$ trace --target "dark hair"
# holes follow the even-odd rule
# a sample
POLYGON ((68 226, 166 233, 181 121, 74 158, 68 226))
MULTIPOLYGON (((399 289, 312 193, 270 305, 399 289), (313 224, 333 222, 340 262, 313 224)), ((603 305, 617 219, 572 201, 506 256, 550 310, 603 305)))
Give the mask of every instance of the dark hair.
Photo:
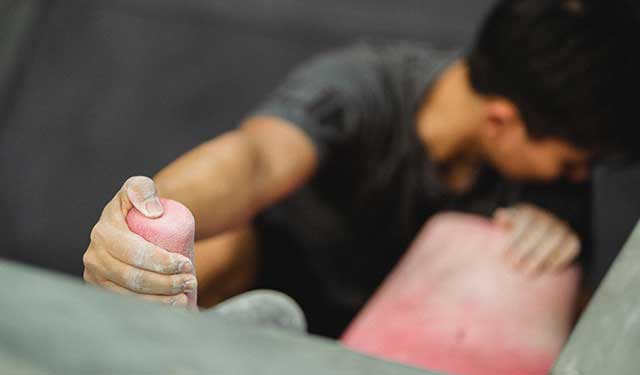
POLYGON ((532 138, 558 137, 575 145, 592 151, 597 155, 633 151, 633 144, 639 141, 636 135, 640 119, 634 118, 634 112, 640 107, 636 98, 640 85, 640 33, 637 10, 629 0, 502 0, 494 7, 481 29, 467 59, 472 87, 480 94, 505 97, 516 104, 532 138))

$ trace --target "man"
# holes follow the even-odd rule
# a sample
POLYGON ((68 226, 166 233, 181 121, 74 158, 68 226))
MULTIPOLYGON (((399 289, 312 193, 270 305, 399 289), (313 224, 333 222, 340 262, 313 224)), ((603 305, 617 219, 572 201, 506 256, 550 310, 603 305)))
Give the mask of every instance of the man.
MULTIPOLYGON (((308 312, 312 331, 334 334, 354 314, 387 273, 428 217, 444 209, 474 210, 478 202, 493 208, 519 199, 505 182, 511 181, 587 180, 590 163, 604 156, 628 151, 634 138, 632 93, 639 83, 636 67, 640 59, 633 47, 638 21, 629 1, 565 0, 501 0, 491 13, 469 54, 462 56, 412 44, 362 45, 325 55, 301 67, 236 130, 205 143, 175 161, 151 180, 139 176, 128 180, 104 210, 91 235, 92 242, 84 256, 86 281, 120 292, 169 303, 186 303, 185 293, 196 286, 190 271, 193 265, 184 258, 155 247, 129 231, 123 217, 134 206, 151 218, 163 214, 157 196, 180 200, 193 211, 197 224, 199 282, 215 280, 228 293, 247 284, 247 272, 233 273, 231 265, 255 261, 255 242, 260 244, 267 281, 291 293, 308 312)), ((578 254, 579 240, 569 226, 546 211, 530 205, 519 205, 495 211, 496 222, 510 230, 512 239, 504 258, 527 273, 552 272, 568 266, 578 254)))

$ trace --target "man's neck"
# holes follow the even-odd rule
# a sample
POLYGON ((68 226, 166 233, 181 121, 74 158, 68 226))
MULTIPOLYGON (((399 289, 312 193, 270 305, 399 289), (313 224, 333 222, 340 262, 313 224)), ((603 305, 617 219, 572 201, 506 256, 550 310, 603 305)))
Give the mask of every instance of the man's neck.
POLYGON ((470 190, 474 184, 481 162, 476 145, 476 131, 479 121, 482 117, 482 107, 477 97, 471 89, 465 64, 461 61, 457 61, 444 71, 433 87, 417 115, 417 129, 419 136, 425 145, 430 157, 441 171, 441 177, 443 181, 453 192, 462 193, 470 190))

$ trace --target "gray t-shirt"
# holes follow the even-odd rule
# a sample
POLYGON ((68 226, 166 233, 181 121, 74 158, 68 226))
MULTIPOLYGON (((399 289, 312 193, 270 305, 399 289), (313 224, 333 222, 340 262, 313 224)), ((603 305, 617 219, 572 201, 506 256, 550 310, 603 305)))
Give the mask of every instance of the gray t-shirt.
POLYGON ((416 113, 435 78, 460 54, 455 51, 441 51, 422 44, 398 43, 394 44, 361 44, 326 54, 312 60, 291 74, 285 81, 253 114, 278 116, 295 124, 308 134, 319 152, 320 164, 317 174, 306 186, 262 214, 256 221, 265 251, 264 286, 277 288, 291 294, 303 307, 308 315, 311 331, 335 336, 373 292, 403 253, 426 220, 436 212, 452 209, 489 215, 496 207, 518 201, 520 189, 507 184, 488 168, 484 170, 472 192, 461 196, 452 195, 437 179, 434 165, 427 155, 425 147, 416 134, 416 113))

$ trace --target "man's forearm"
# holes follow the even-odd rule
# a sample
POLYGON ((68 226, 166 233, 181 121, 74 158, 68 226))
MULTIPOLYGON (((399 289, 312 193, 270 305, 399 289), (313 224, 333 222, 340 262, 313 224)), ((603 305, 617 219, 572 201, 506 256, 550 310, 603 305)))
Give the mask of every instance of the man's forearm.
POLYGON ((253 187, 256 174, 256 157, 250 147, 239 132, 233 131, 222 135, 195 148, 179 158, 159 172, 154 178, 160 196, 180 201, 190 209, 196 218, 198 238, 208 237, 240 224, 252 217, 254 196, 253 187))
POLYGON ((239 129, 224 134, 199 146, 185 154, 158 173, 154 178, 160 196, 180 201, 192 211, 196 220, 196 238, 207 238, 232 228, 247 224, 257 212, 302 184, 315 169, 316 160, 315 149, 309 140, 299 129, 281 120, 266 117, 249 119, 239 129))
POLYGON ((196 272, 198 279, 198 304, 202 307, 211 307, 225 299, 248 290, 252 286, 257 274, 259 259, 258 239, 252 227, 244 227, 235 230, 229 231, 215 237, 199 241, 195 243, 196 272))

